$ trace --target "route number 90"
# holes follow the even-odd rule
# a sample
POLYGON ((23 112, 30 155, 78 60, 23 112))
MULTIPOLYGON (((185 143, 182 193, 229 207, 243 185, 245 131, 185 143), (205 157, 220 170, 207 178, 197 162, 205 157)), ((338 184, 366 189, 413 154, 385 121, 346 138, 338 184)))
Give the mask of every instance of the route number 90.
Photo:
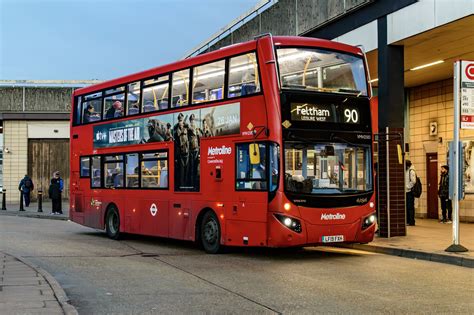
POLYGON ((344 115, 346 120, 344 121, 347 123, 358 123, 359 119, 357 110, 353 109, 348 109, 348 108, 344 110, 344 115))

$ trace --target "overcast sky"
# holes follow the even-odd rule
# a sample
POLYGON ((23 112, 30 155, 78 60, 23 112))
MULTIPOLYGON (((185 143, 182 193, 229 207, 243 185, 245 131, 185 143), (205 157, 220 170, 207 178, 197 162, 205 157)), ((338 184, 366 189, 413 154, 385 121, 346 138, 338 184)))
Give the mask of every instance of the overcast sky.
POLYGON ((144 70, 180 59, 193 48, 257 4, 259 0, 0 0, 0 80, 72 80, 93 79, 106 80, 144 70))

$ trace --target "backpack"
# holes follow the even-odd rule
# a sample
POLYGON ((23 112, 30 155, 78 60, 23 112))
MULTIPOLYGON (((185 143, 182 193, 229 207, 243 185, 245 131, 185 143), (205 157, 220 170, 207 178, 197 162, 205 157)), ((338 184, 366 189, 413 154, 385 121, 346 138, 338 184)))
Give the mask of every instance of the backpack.
POLYGON ((29 178, 25 180, 24 186, 27 188, 32 188, 32 183, 31 178, 30 180, 29 178))
POLYGON ((422 185, 419 177, 417 175, 416 177, 416 181, 414 185, 411 190, 415 198, 420 198, 420 197, 422 193, 422 185))

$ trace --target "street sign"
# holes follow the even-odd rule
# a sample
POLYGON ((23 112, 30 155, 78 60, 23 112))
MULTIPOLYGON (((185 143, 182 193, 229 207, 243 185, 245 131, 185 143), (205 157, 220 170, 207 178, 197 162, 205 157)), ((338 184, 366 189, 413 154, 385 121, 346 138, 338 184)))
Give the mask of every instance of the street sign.
POLYGON ((454 89, 453 93, 454 99, 454 121, 453 140, 450 149, 450 162, 452 169, 450 166, 450 198, 452 198, 453 218, 453 243, 444 251, 453 252, 464 252, 469 250, 460 244, 459 217, 459 203, 462 190, 458 187, 464 185, 460 176, 464 171, 461 167, 462 147, 460 144, 460 129, 465 122, 465 129, 474 129, 474 121, 466 121, 473 118, 474 114, 474 97, 470 97, 462 101, 462 90, 465 89, 465 94, 474 90, 474 62, 462 61, 456 61, 454 65, 454 89))
POLYGON ((461 123, 461 129, 474 129, 474 61, 460 61, 461 65, 461 73, 460 77, 461 81, 460 88, 461 88, 460 93, 461 123))

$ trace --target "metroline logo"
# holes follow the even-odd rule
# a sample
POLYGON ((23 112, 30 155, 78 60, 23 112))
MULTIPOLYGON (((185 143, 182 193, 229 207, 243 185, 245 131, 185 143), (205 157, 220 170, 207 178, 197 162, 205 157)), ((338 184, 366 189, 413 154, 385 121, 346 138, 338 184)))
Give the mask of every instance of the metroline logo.
POLYGON ((232 153, 232 149, 231 147, 227 147, 223 145, 221 146, 223 147, 209 147, 208 150, 208 156, 223 155, 229 155, 232 153))
POLYGON ((322 214, 321 215, 321 220, 344 220, 346 216, 347 215, 339 213, 333 214, 328 214, 324 213, 322 214))

